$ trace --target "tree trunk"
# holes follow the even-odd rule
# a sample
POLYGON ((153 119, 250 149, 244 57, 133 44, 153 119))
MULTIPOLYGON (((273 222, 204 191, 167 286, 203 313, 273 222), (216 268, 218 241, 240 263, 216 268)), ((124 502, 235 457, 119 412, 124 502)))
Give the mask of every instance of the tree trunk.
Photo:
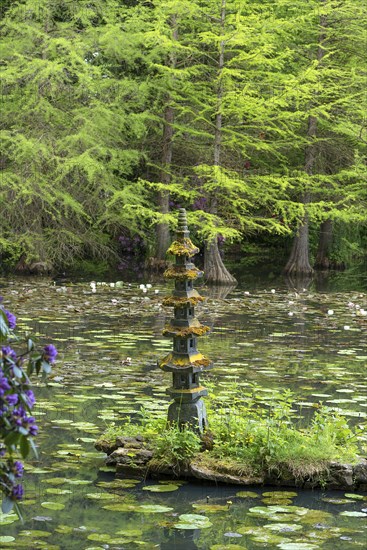
POLYGON ((228 271, 224 265, 219 251, 217 240, 216 239, 205 243, 204 260, 204 267, 205 277, 207 282, 214 282, 227 285, 228 284, 232 285, 237 281, 228 271))
MULTIPOLYGON (((170 103, 172 98, 168 94, 164 116, 163 141, 161 163, 160 182, 168 185, 171 181, 171 169, 174 129, 173 126, 175 114, 174 109, 170 103)), ((157 243, 156 246, 156 253, 157 267, 165 265, 166 253, 170 243, 170 233, 168 223, 161 223, 157 225, 156 232, 157 243)), ((161 214, 167 214, 169 211, 169 191, 159 191, 157 199, 158 205, 158 209, 161 214)), ((177 17, 172 15, 171 23, 173 40, 178 40, 177 17)), ((177 61, 175 52, 173 51, 170 56, 170 68, 175 70, 177 61)))
MULTIPOLYGON (((174 110, 171 106, 167 106, 165 110, 164 117, 163 143, 162 160, 162 167, 160 175, 161 182, 165 184, 169 184, 171 180, 171 174, 172 148, 173 134, 174 110)), ((156 259, 159 261, 164 261, 166 257, 166 253, 170 243, 170 233, 168 223, 161 223, 157 225, 156 232, 157 239, 156 252, 156 259)), ((160 213, 165 214, 169 213, 169 192, 162 191, 158 193, 158 208, 160 213)))
POLYGON ((322 270, 329 269, 331 268, 331 263, 329 258, 329 254, 332 241, 332 233, 333 227, 332 220, 328 219, 321 223, 320 230, 318 248, 315 263, 315 268, 322 270))
POLYGON ((313 270, 309 262, 309 228, 308 217, 305 216, 303 224, 299 226, 297 234, 294 238, 291 253, 284 271, 287 274, 309 274, 313 272, 313 270))
MULTIPOLYGON (((298 228, 293 244, 290 256, 284 270, 285 274, 309 274, 313 273, 313 269, 310 264, 309 259, 309 219, 306 211, 306 213, 298 228)), ((314 174, 316 160, 317 148, 316 138, 317 136, 317 118, 310 114, 308 121, 307 135, 309 143, 305 152, 305 163, 304 170, 309 175, 314 174)), ((319 44, 316 57, 318 62, 318 66, 321 67, 322 61, 325 54, 324 44, 326 39, 326 35, 325 31, 327 24, 326 15, 320 15, 320 26, 321 30, 319 38, 319 44)), ((311 199, 307 191, 301 199, 302 203, 307 206, 311 199)))
MULTIPOLYGON (((224 264, 220 255, 216 236, 213 239, 206 242, 204 252, 204 266, 205 278, 207 282, 211 282, 219 284, 232 284, 238 281, 229 273, 224 264)), ((222 134, 222 115, 221 111, 223 91, 222 79, 222 75, 224 67, 224 62, 225 44, 223 39, 220 43, 218 70, 217 109, 215 121, 214 148, 214 166, 220 166, 222 134)), ((226 17, 226 0, 221 0, 221 17, 220 22, 221 30, 223 33, 226 17)), ((217 201, 214 197, 210 197, 210 214, 217 214, 217 201)))

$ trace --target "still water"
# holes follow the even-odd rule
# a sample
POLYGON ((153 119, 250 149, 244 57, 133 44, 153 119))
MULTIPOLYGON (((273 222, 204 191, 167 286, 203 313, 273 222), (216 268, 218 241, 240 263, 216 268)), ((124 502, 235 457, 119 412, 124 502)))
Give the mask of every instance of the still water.
MULTIPOLYGON (((156 369, 156 361, 171 348, 170 340, 162 338, 161 331, 172 312, 162 309, 161 300, 171 289, 155 283, 145 291, 136 284, 97 284, 94 293, 89 281, 55 285, 50 279, 27 279, 0 280, 5 306, 17 315, 19 332, 30 330, 39 336, 41 345, 53 342, 59 349, 59 358, 47 386, 36 382, 39 460, 29 460, 26 469, 26 497, 23 506, 24 524, 14 516, 0 516, 0 545, 5 548, 88 549, 203 549, 208 550, 274 548, 289 550, 367 548, 367 494, 295 490, 291 489, 261 488, 180 483, 118 479, 104 465, 103 455, 95 451, 93 441, 113 422, 136 417, 141 407, 152 410, 166 410, 168 402, 164 389, 170 385, 170 376, 156 369)), ((233 289, 202 289, 208 299, 198 310, 199 319, 213 327, 209 336, 200 340, 199 349, 213 359, 215 367, 209 376, 225 402, 230 399, 235 385, 244 392, 256 389, 265 405, 271 401, 275 387, 294 391, 294 407, 304 416, 311 415, 315 404, 322 402, 343 412, 351 422, 365 425, 367 414, 367 296, 365 288, 351 285, 345 278, 345 287, 339 277, 338 284, 317 290, 312 286, 296 289, 279 281, 250 280, 233 289)))

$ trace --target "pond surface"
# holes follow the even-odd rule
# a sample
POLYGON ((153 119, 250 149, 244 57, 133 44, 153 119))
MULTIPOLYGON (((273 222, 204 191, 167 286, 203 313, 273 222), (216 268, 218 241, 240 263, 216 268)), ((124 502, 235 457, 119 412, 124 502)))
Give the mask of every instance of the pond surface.
MULTIPOLYGON (((0 517, 1 532, 0 545, 5 548, 88 549, 132 549, 136 548, 229 550, 267 548, 282 548, 288 550, 366 548, 367 532, 367 495, 331 492, 226 486, 119 479, 104 465, 103 454, 94 451, 93 441, 113 422, 136 417, 141 406, 154 411, 166 411, 168 402, 164 389, 170 385, 170 376, 158 370, 155 362, 172 348, 170 341, 161 337, 162 328, 173 313, 161 307, 161 301, 171 288, 155 284, 145 292, 136 284, 97 284, 95 293, 87 281, 63 286, 46 279, 28 279, 0 280, 5 306, 17 315, 19 332, 31 329, 40 336, 40 343, 54 343, 60 352, 48 386, 36 383, 39 460, 30 460, 26 469, 26 497, 23 505, 24 525, 13 515, 0 517)), ((350 280, 344 293, 339 279, 337 291, 291 290, 279 281, 270 284, 258 280, 230 290, 202 289, 208 299, 197 311, 201 320, 212 327, 211 335, 199 341, 199 349, 211 357, 216 365, 206 381, 215 384, 224 402, 229 402, 234 392, 256 392, 265 406, 271 402, 276 387, 294 391, 294 407, 303 417, 311 414, 315 405, 321 402, 343 412, 351 422, 365 425, 367 413, 367 298, 366 289, 350 290, 350 280)))

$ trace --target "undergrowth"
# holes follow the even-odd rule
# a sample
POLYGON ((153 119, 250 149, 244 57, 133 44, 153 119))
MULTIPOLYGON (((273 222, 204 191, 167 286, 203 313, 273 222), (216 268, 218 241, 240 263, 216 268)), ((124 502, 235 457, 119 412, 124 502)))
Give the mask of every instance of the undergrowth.
POLYGON ((166 415, 158 416, 156 411, 141 410, 139 423, 133 423, 129 417, 121 426, 111 425, 101 438, 113 442, 117 436, 131 436, 142 435, 154 451, 154 458, 165 464, 177 465, 187 463, 194 459, 201 464, 213 469, 235 472, 241 475, 258 475, 271 472, 291 472, 295 477, 314 476, 324 471, 330 461, 336 461, 352 463, 358 461, 358 437, 363 430, 359 427, 351 428, 343 416, 331 408, 321 405, 317 406, 312 418, 307 423, 293 408, 293 395, 289 390, 277 394, 268 406, 261 405, 254 392, 231 398, 231 404, 224 403, 222 398, 212 395, 206 399, 210 429, 208 433, 211 445, 203 452, 203 439, 188 426, 180 430, 176 424, 167 424, 166 415))

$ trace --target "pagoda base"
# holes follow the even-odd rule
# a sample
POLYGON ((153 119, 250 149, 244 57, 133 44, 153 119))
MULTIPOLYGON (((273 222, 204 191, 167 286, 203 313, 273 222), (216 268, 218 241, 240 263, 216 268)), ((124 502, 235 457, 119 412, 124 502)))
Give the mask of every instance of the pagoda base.
POLYGON ((203 400, 199 398, 198 400, 190 403, 184 402, 178 402, 174 401, 169 407, 168 412, 168 422, 177 424, 180 428, 189 424, 191 429, 203 433, 208 427, 207 415, 205 405, 203 400))

